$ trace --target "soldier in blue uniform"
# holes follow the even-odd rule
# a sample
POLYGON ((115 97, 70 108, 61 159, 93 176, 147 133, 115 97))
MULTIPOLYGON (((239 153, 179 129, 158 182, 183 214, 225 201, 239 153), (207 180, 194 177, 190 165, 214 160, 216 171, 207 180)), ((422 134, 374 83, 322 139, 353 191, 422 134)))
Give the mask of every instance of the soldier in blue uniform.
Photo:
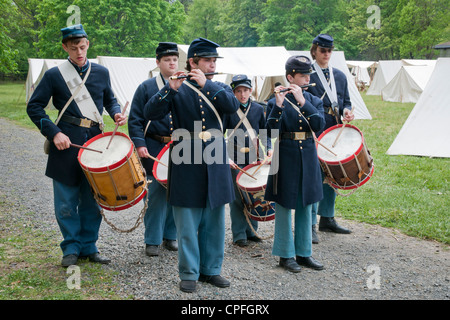
MULTIPOLYGON (((245 75, 235 75, 230 85, 236 97, 239 101, 242 114, 249 122, 243 122, 237 112, 225 117, 224 127, 228 129, 228 152, 231 159, 232 175, 235 188, 236 199, 230 203, 230 208, 231 226, 233 238, 233 242, 240 246, 248 246, 247 240, 258 242, 262 241, 253 231, 257 231, 258 223, 256 220, 250 220, 251 226, 248 223, 244 211, 244 204, 239 192, 236 182, 236 178, 239 172, 237 166, 242 168, 258 160, 264 160, 264 153, 258 141, 251 141, 252 136, 248 133, 249 129, 254 131, 254 138, 258 139, 259 129, 265 129, 266 122, 263 107, 250 99, 252 88, 251 80, 245 75)), ((271 147, 271 141, 266 134, 261 142, 265 148, 267 156, 271 157, 272 152, 271 147)))
POLYGON ((223 115, 236 112, 240 106, 230 87, 222 83, 211 81, 216 65, 218 44, 203 38, 198 38, 191 42, 188 50, 186 70, 188 78, 181 78, 185 73, 180 71, 174 74, 177 78, 171 80, 145 105, 144 112, 145 119, 160 120, 171 111, 174 130, 172 137, 174 143, 169 162, 168 195, 169 201, 172 206, 177 231, 180 289, 185 292, 192 292, 196 290, 197 281, 207 282, 219 287, 228 287, 231 283, 220 275, 224 256, 225 226, 225 204, 231 202, 235 197, 223 131, 223 115))
POLYGON ((172 206, 167 202, 166 195, 166 189, 153 177, 152 172, 154 162, 151 157, 156 158, 160 152, 171 140, 171 136, 173 129, 173 125, 170 113, 160 120, 152 121, 145 120, 143 114, 145 105, 150 99, 154 95, 165 85, 171 75, 178 70, 178 59, 179 55, 177 43, 160 42, 156 50, 156 61, 161 73, 153 78, 144 81, 136 90, 132 103, 129 116, 128 127, 130 137, 134 143, 148 176, 153 181, 149 184, 148 191, 148 207, 144 218, 145 234, 144 232, 145 251, 148 256, 155 256, 159 255, 159 247, 162 243, 168 250, 177 251, 176 230, 172 212, 172 206))
POLYGON ((57 126, 46 113, 45 109, 52 97, 55 109, 62 110, 71 97, 72 93, 64 78, 62 71, 57 67, 48 70, 37 87, 27 105, 27 112, 30 118, 48 140, 51 141, 46 171, 46 175, 53 179, 54 202, 56 218, 64 239, 60 245, 63 253, 62 266, 66 267, 76 264, 79 258, 87 258, 91 261, 101 263, 110 263, 109 259, 102 257, 98 252, 96 245, 99 229, 102 219, 100 212, 100 208, 94 198, 89 184, 77 159, 78 149, 70 146, 71 143, 81 145, 91 138, 101 133, 101 116, 104 108, 115 122, 121 125, 126 124, 126 116, 122 115, 120 107, 115 98, 111 87, 109 73, 107 69, 88 60, 87 55, 89 44, 86 33, 81 24, 62 29, 62 46, 69 56, 68 61, 64 62, 70 73, 77 75, 79 83, 89 74, 85 84, 88 94, 92 100, 88 106, 100 117, 95 119, 86 119, 79 107, 80 100, 74 99, 68 106, 57 126))
MULTIPOLYGON (((331 67, 329 63, 334 45, 334 40, 329 34, 319 34, 314 40, 310 51, 312 56, 315 61, 313 67, 317 72, 311 76, 311 82, 316 83, 316 87, 311 87, 308 91, 315 96, 321 98, 323 102, 326 125, 322 131, 318 132, 318 136, 327 129, 341 122, 341 117, 348 122, 354 120, 354 115, 352 111, 347 80, 345 74, 338 69, 331 67)), ((313 205, 313 243, 319 242, 315 226, 317 223, 317 214, 320 214, 319 230, 347 234, 351 233, 350 230, 339 225, 334 218, 335 212, 334 208, 336 196, 335 190, 325 183, 323 186, 323 199, 318 203, 313 205)))
MULTIPOLYGON (((318 202, 322 197, 322 185, 321 171, 314 140, 313 133, 322 130, 325 123, 322 104, 321 100, 305 91, 300 87, 309 83, 310 76, 313 72, 309 58, 302 56, 293 56, 286 61, 286 77, 289 83, 288 92, 279 92, 268 102, 267 128, 271 136, 279 138, 275 146, 272 166, 273 170, 269 176, 264 200, 274 201, 276 211, 274 240, 272 254, 280 257, 280 266, 292 272, 299 272, 301 269, 300 265, 319 270, 323 269, 323 265, 312 257, 312 244, 311 235, 312 231, 311 216, 312 204, 318 202), (292 233, 291 210, 295 210, 294 237, 292 233)), ((282 90, 287 88, 280 86, 276 90, 282 90)))

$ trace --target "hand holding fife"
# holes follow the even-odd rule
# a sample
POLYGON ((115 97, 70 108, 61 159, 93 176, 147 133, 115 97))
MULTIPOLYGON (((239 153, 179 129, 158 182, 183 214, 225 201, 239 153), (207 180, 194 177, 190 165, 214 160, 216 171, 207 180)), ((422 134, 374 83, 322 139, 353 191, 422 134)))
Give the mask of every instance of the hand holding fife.
POLYGON ((177 91, 181 86, 182 84, 186 79, 185 77, 179 78, 175 78, 177 77, 186 75, 183 71, 179 71, 175 73, 174 73, 172 77, 169 78, 169 82, 170 88, 177 91))

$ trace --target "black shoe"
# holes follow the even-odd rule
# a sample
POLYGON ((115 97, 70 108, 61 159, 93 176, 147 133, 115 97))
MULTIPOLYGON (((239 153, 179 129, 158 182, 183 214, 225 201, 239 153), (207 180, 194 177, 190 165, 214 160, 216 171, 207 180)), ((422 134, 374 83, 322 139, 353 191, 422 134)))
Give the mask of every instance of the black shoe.
POLYGON ((145 252, 147 256, 158 256, 160 251, 159 246, 155 245, 150 245, 146 244, 145 252))
POLYGON ((178 245, 176 240, 169 240, 165 239, 163 242, 163 246, 170 251, 177 251, 178 249, 178 245))
POLYGON ((319 242, 319 240, 316 229, 316 225, 312 225, 312 243, 314 244, 318 244, 319 242))
POLYGON ((90 262, 104 264, 108 264, 112 261, 110 259, 103 257, 98 253, 99 252, 86 256, 80 256, 80 259, 89 259, 90 262))
POLYGON ((296 259, 297 264, 316 270, 323 270, 324 268, 322 264, 313 258, 311 257, 305 257, 297 256, 296 259))
POLYGON ((223 288, 231 286, 230 285, 230 281, 229 281, 221 276, 219 275, 215 275, 209 276, 201 274, 200 275, 198 280, 202 282, 206 282, 211 284, 217 287, 223 288))
POLYGON ((281 258, 280 256, 280 260, 279 265, 285 269, 291 272, 296 273, 301 271, 301 268, 297 263, 294 258, 281 258))
POLYGON ((350 230, 338 225, 334 217, 328 218, 330 217, 322 217, 320 218, 319 227, 319 231, 333 232, 343 234, 350 234, 351 232, 350 230))
POLYGON ((74 254, 71 254, 67 255, 62 258, 61 265, 66 268, 72 265, 76 265, 78 260, 78 256, 74 254))
POLYGON ((247 237, 247 240, 255 242, 262 242, 262 239, 256 236, 249 236, 251 237, 247 237))
POLYGON ((196 289, 196 281, 194 280, 181 280, 179 286, 181 291, 185 292, 190 293, 194 292, 196 289))
POLYGON ((248 246, 248 243, 246 239, 240 239, 234 242, 237 246, 241 247, 245 247, 248 246))

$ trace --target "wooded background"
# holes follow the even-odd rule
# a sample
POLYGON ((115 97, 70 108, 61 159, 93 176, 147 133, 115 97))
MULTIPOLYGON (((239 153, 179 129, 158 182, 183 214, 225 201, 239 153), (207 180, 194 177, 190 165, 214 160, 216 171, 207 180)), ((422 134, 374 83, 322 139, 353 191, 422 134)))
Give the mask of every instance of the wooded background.
POLYGON ((61 27, 82 22, 91 43, 88 56, 154 57, 155 49, 159 41, 170 41, 182 44, 188 44, 197 37, 205 37, 227 47, 283 46, 288 50, 309 50, 313 38, 320 33, 329 33, 334 37, 336 50, 344 50, 347 60, 432 59, 438 57, 438 51, 432 48, 436 45, 450 40, 450 0, 137 0, 131 1, 113 0, 0 0, 0 78, 25 79, 28 68, 28 58, 64 58, 68 55, 61 48, 61 27))

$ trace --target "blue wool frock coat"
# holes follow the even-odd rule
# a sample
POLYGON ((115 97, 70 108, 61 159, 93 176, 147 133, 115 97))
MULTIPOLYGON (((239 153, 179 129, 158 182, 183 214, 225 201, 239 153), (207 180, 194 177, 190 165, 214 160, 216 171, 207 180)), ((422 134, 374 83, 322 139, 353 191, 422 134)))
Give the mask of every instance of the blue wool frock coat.
MULTIPOLYGON (((96 126, 89 128, 82 127, 62 121, 57 125, 49 118, 44 109, 48 105, 50 98, 53 98, 53 104, 55 108, 61 111, 72 95, 66 84, 57 66, 55 67, 48 70, 44 75, 29 101, 27 105, 27 112, 30 118, 36 126, 40 129, 41 133, 51 141, 57 133, 62 132, 67 135, 74 144, 82 145, 91 138, 101 133, 100 127, 96 126)), ((79 184, 84 176, 84 174, 77 159, 78 152, 78 148, 70 148, 60 151, 51 142, 46 171, 46 175, 51 178, 67 185, 74 186, 79 184)), ((109 72, 106 68, 95 63, 89 62, 91 65, 91 72, 85 84, 100 114, 103 114, 104 108, 114 120, 114 115, 121 112, 120 106, 114 96, 111 86, 109 72)), ((74 100, 63 114, 78 118, 84 118, 74 100)), ((87 71, 87 65, 81 69, 77 66, 72 64, 83 79, 87 71)))
MULTIPOLYGON (((265 196, 265 200, 274 201, 286 208, 295 209, 299 190, 302 191, 303 207, 321 200, 323 195, 322 190, 322 180, 321 171, 314 140, 312 137, 304 140, 279 139, 279 148, 274 149, 274 157, 278 157, 278 170, 269 175, 265 196)), ((279 137, 274 135, 273 129, 277 129, 280 135, 286 132, 311 132, 311 129, 315 132, 322 130, 325 124, 322 102, 319 98, 315 97, 307 92, 302 92, 307 102, 300 108, 292 94, 287 94, 286 98, 299 107, 302 115, 297 112, 288 101, 283 101, 283 108, 277 107, 275 98, 271 99, 268 103, 267 129, 269 134, 274 138, 279 137), (311 127, 310 130, 307 121, 311 127)), ((272 165, 277 162, 273 160, 272 165)))
MULTIPOLYGON (((178 154, 173 153, 169 181, 169 202, 174 206, 193 208, 205 208, 208 199, 212 209, 230 202, 235 198, 231 173, 228 161, 228 155, 222 129, 215 114, 199 94, 184 84, 177 91, 170 88, 168 83, 144 107, 144 118, 152 120, 158 120, 163 118, 171 111, 175 131, 180 130, 184 133, 188 132, 194 135, 187 143, 183 143, 184 148, 177 150, 178 154), (208 131, 217 133, 210 140, 204 141, 197 138, 198 131, 208 131), (175 156, 182 157, 183 161, 177 163, 173 161, 175 156), (216 161, 208 162, 210 157, 215 157, 216 161)), ((214 106, 223 122, 224 115, 236 112, 239 107, 239 103, 228 85, 218 82, 207 80, 205 86, 200 90, 214 106)), ((177 146, 180 142, 175 142, 173 151, 177 146)))

